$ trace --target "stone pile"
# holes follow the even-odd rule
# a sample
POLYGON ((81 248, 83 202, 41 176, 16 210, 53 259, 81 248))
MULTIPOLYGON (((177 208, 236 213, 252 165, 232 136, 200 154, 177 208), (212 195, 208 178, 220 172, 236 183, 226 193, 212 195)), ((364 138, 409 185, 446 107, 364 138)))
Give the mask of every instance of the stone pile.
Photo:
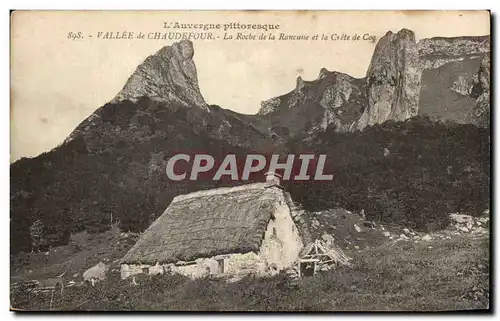
POLYGON ((489 217, 475 217, 468 215, 456 213, 452 213, 450 216, 450 228, 461 233, 465 233, 482 234, 488 233, 489 227, 489 217))

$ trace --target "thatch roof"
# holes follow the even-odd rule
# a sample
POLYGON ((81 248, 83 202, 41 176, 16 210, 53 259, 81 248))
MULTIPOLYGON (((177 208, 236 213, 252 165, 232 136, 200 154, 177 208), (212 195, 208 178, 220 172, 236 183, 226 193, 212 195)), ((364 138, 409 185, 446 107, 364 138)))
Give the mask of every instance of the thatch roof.
POLYGON ((190 261, 203 257, 210 257, 223 254, 257 252, 260 248, 268 224, 274 212, 277 201, 277 195, 283 191, 264 182, 229 188, 222 188, 192 193, 175 197, 167 209, 144 233, 139 240, 123 258, 122 263, 146 264, 165 263, 175 263, 181 261, 190 261))

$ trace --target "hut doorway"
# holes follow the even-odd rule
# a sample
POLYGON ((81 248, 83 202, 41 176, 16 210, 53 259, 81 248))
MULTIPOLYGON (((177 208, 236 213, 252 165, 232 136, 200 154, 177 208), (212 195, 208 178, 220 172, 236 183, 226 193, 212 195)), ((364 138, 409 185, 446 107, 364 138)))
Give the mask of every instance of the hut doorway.
POLYGON ((217 259, 218 265, 217 273, 220 274, 226 273, 225 272, 225 268, 224 259, 219 259, 218 261, 217 259))

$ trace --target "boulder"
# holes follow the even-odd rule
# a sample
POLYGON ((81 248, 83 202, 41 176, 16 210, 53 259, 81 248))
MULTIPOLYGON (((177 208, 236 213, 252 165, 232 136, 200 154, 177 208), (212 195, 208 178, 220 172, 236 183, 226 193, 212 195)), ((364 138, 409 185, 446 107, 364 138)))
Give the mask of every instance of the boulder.
POLYGON ((466 223, 470 222, 473 223, 474 221, 473 217, 469 215, 454 213, 449 215, 451 221, 458 223, 466 223))
POLYGON ((109 267, 105 264, 101 262, 99 262, 99 263, 92 267, 88 269, 83 273, 83 277, 84 281, 91 281, 93 286, 97 281, 103 281, 106 279, 106 275, 108 271, 109 267))
POLYGON ((424 235, 421 239, 423 241, 429 241, 433 239, 429 234, 424 235))
POLYGON ((475 229, 472 232, 472 233, 477 234, 484 234, 488 233, 488 230, 482 227, 479 227, 475 229))

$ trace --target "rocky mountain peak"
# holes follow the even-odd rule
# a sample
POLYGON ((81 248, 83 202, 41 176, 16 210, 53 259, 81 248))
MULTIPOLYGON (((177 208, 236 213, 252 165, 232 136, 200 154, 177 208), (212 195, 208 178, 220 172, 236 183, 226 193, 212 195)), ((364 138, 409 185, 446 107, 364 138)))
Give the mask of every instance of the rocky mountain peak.
POLYGON ((330 72, 325 68, 321 68, 321 70, 320 71, 317 79, 319 80, 325 78, 330 72))
POLYGON ((296 90, 301 90, 303 88, 305 84, 301 76, 298 76, 296 80, 296 90))
POLYGON ((200 91, 198 82, 196 66, 193 59, 194 53, 193 43, 187 40, 182 41, 174 43, 170 46, 165 46, 154 54, 148 57, 136 68, 135 72, 131 75, 122 89, 111 102, 116 103, 125 100, 137 101, 141 97, 146 96, 155 101, 174 102, 191 107, 195 106, 207 110, 209 109, 200 91))
POLYGON ((366 75, 367 87, 368 105, 358 123, 357 128, 361 129, 369 125, 385 122, 390 119, 398 121, 403 121, 418 114, 419 95, 420 95, 421 72, 419 54, 414 33, 407 29, 402 29, 396 34, 389 32, 378 41, 366 75))

